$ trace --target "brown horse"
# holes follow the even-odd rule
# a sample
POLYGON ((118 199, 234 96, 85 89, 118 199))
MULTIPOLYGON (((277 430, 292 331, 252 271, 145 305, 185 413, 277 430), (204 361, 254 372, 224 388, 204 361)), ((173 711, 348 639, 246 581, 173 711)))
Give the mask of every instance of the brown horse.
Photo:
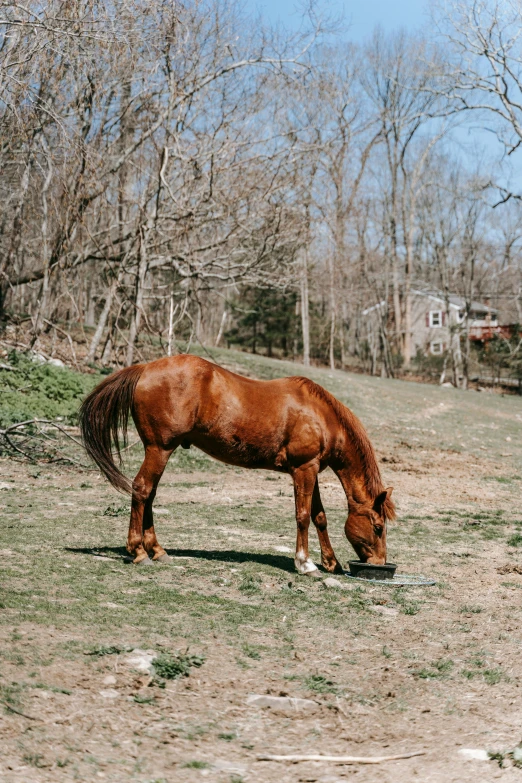
POLYGON ((317 567, 309 557, 308 530, 311 519, 317 529, 324 568, 330 572, 343 572, 327 534, 327 522, 319 491, 318 474, 329 465, 339 478, 348 500, 348 516, 345 526, 346 536, 362 561, 380 564, 386 563, 386 521, 396 517, 390 489, 384 489, 374 452, 363 426, 353 413, 322 387, 305 377, 292 377, 269 381, 252 380, 235 374, 196 356, 180 355, 122 369, 106 378, 87 396, 80 409, 80 423, 85 449, 115 488, 133 493, 127 548, 137 564, 151 564, 150 557, 164 563, 170 559, 158 542, 154 529, 152 506, 158 484, 171 454, 180 445, 185 448, 194 445, 218 460, 236 466, 272 470, 290 474, 294 485, 297 531, 295 565, 299 574, 320 575, 317 567), (122 429, 124 441, 130 411, 145 449, 145 459, 132 485, 114 463, 112 447, 120 454, 118 431, 122 429))

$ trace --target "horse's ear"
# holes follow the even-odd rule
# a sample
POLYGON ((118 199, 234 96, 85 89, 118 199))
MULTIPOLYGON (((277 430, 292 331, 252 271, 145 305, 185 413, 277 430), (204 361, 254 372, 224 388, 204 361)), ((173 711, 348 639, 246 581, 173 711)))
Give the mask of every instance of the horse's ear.
POLYGON ((390 498, 393 491, 393 487, 389 487, 380 493, 375 499, 374 503, 373 508, 377 513, 381 514, 383 506, 387 499, 390 498))

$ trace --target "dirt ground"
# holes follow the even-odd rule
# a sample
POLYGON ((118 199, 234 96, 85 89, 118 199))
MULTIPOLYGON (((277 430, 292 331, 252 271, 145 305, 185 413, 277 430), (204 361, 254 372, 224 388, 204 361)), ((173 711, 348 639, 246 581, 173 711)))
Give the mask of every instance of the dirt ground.
MULTIPOLYGON (((129 503, 93 471, 0 461, 0 501, 3 523, 0 532, 0 781, 24 783, 55 781, 194 781, 278 783, 356 781, 515 781, 522 775, 508 754, 522 741, 522 494, 522 401, 326 372, 314 375, 362 416, 376 447, 386 484, 393 484, 400 518, 389 530, 389 557, 404 572, 433 576, 436 586, 398 589, 355 583, 340 576, 344 589, 326 589, 322 581, 296 576, 293 566, 294 524, 292 489, 287 477, 220 466, 193 450, 174 455, 155 502, 158 537, 173 557, 173 565, 139 569, 128 562, 124 548, 129 503), (132 649, 203 656, 204 662, 177 679, 161 680, 127 662, 132 649), (311 762, 291 763, 258 760, 264 754, 388 755, 418 751, 425 755, 373 766, 311 762), (300 697, 315 702, 304 711, 247 705, 250 694, 300 697), (493 761, 467 760, 462 749, 480 749, 500 754, 493 761)), ((320 482, 334 548, 343 564, 354 556, 343 536, 345 500, 333 473, 323 473, 320 482)), ((129 473, 139 464, 139 447, 131 450, 129 473)), ((317 540, 312 532, 312 552, 317 560, 317 540)))

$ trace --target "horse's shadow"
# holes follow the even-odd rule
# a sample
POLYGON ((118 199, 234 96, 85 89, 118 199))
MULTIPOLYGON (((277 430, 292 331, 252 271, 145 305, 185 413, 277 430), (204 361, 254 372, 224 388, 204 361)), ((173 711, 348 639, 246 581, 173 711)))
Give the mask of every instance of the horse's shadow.
MULTIPOLYGON (((173 549, 167 549, 167 553, 174 558, 189 558, 197 560, 206 560, 240 564, 247 562, 251 562, 269 566, 290 573, 296 573, 293 559, 280 555, 274 555, 262 553, 243 552, 234 550, 173 549)), ((116 560, 131 564, 132 560, 124 547, 109 547, 64 547, 65 551, 116 560)))

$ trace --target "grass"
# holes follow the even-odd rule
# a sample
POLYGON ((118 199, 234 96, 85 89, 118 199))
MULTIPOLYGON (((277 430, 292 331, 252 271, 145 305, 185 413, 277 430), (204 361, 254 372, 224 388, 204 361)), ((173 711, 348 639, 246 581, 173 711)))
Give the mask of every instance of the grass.
POLYGON ((431 664, 429 667, 425 667, 414 672, 415 676, 421 679, 444 679, 449 676, 454 666, 453 660, 447 659, 439 659, 431 664))
POLYGON ((255 646, 248 643, 242 644, 242 650, 245 655, 249 658, 256 660, 261 660, 260 646, 255 646))
POLYGON ((339 692, 338 686, 328 678, 322 675, 317 674, 313 674, 304 678, 304 684, 307 689, 315 693, 322 694, 332 693, 334 694, 339 692))
POLYGON ((191 655, 178 653, 174 654, 166 652, 159 655, 153 660, 153 668, 156 677, 161 680, 169 680, 176 679, 183 676, 188 676, 192 667, 200 668, 206 659, 202 656, 198 655, 191 655))
POLYGON ((144 695, 137 693, 139 694, 135 694, 133 698, 136 703, 141 704, 154 704, 156 700, 155 695, 144 695))
MULTIPOLYGON (((2 559, 0 630, 9 641, 0 645, 0 700, 32 714, 31 699, 44 695, 40 682, 49 683, 49 702, 60 716, 74 713, 77 695, 88 683, 105 725, 99 736, 111 736, 115 704, 152 743, 151 758, 161 758, 168 743, 176 748, 180 781, 193 781, 195 770, 210 767, 199 755, 212 759, 227 741, 248 760, 268 743, 284 742, 288 721, 271 714, 262 741, 256 727, 263 716, 244 712, 248 692, 307 694, 350 715, 357 733, 367 725, 351 705, 364 705, 364 721, 411 720, 428 691, 443 715, 449 691, 455 702, 472 687, 468 680, 496 687, 499 694, 510 687, 505 672, 493 662, 513 651, 511 635, 497 642, 518 610, 505 601, 493 612, 492 600, 516 595, 499 581, 494 590, 485 589, 478 575, 486 555, 504 559, 521 512, 507 500, 506 483, 487 481, 488 501, 477 500, 483 488, 478 470, 456 485, 446 466, 455 432, 467 429, 467 442, 484 437, 483 421, 494 422, 498 429, 487 431, 489 460, 505 449, 505 433, 520 409, 518 400, 470 394, 383 379, 333 373, 218 351, 217 358, 265 377, 306 372, 349 404, 365 423, 381 457, 398 453, 405 468, 382 465, 387 482, 393 469, 398 472, 399 522, 389 528, 389 559, 399 562, 406 573, 416 570, 438 578, 438 587, 396 590, 356 584, 343 591, 326 591, 318 582, 295 576, 292 552, 276 552, 274 544, 293 546, 295 527, 291 485, 288 478, 257 472, 250 475, 219 463, 194 449, 177 450, 159 487, 156 504, 170 513, 155 517, 159 539, 174 557, 174 566, 139 569, 125 561, 129 501, 118 497, 95 472, 43 464, 34 469, 2 462, 2 481, 13 488, 0 490, 4 524, 0 532, 0 549, 14 553, 2 559), (133 686, 121 700, 100 704, 103 677, 117 669, 118 656, 136 647, 158 651, 155 687, 133 686), (72 684, 50 675, 62 667, 83 673, 72 684), (376 603, 398 607, 401 614, 388 618, 369 610, 376 603), (232 719, 227 711, 231 704, 241 708, 232 719)), ((343 563, 354 557, 344 539, 345 501, 333 475, 321 475, 332 543, 343 563)), ((56 753, 83 780, 94 776, 80 749, 68 749, 55 737, 56 753)), ((306 726, 303 743, 317 744, 316 728, 333 747, 339 734, 329 730, 330 709, 306 726)), ((137 445, 126 454, 128 475, 135 473, 143 455, 137 445)), ((155 774, 170 780, 168 770, 149 768, 139 777, 150 781, 155 774)), ((474 456, 472 447, 451 465, 461 467, 474 456)), ((137 779, 142 773, 128 771, 114 774, 118 780, 137 779)), ((509 450, 520 460, 522 451, 514 437, 509 450)), ((45 753, 37 743, 24 749, 29 754, 45 753)), ((111 749, 99 747, 95 758, 110 757, 111 749)), ((312 529, 311 544, 317 551, 317 540, 312 529)))
POLYGON ((239 585, 239 590, 246 595, 250 596, 257 595, 261 593, 260 584, 260 580, 258 576, 250 574, 246 574, 239 585))
POLYGON ((86 650, 84 654, 92 656, 101 657, 108 655, 115 655, 132 650, 132 647, 127 646, 123 645, 95 645, 90 649, 86 650))
POLYGON ((220 739, 229 742, 234 740, 237 739, 238 735, 234 732, 221 732, 217 734, 218 739, 220 739))
POLYGON ((465 678, 469 680, 477 678, 481 678, 489 685, 495 685, 506 679, 506 676, 501 668, 497 667, 498 668, 474 669, 465 669, 461 672, 465 678))
POLYGON ((129 514, 129 505, 122 505, 110 504, 103 512, 103 516, 115 517, 122 516, 127 517, 129 514))

